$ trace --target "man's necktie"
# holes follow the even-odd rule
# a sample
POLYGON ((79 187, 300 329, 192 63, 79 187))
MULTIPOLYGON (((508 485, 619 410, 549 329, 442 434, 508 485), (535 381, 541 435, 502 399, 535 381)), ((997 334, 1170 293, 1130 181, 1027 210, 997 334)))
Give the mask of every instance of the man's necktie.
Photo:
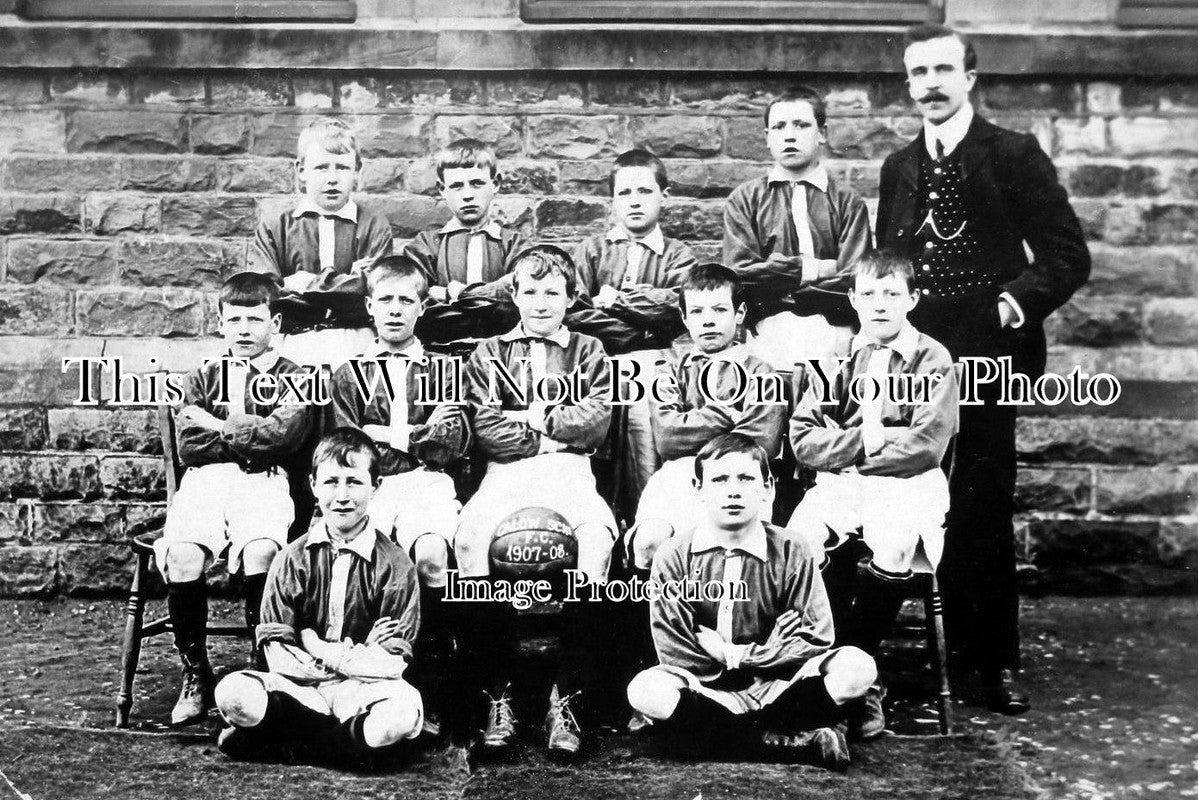
POLYGON ((946 156, 943 140, 937 138, 935 142, 936 160, 941 162, 946 156))

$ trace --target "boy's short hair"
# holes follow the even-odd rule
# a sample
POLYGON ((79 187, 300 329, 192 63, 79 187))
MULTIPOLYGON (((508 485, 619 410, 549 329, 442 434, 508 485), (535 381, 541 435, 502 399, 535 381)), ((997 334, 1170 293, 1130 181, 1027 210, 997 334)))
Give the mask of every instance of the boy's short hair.
POLYGON ((739 277, 735 271, 721 264, 712 262, 696 265, 690 268, 679 287, 679 304, 682 314, 686 314, 686 290, 699 291, 708 291, 727 286, 731 288, 732 300, 734 308, 739 307, 744 301, 742 284, 739 277))
POLYGON ((327 152, 338 155, 349 153, 354 153, 356 166, 360 170, 362 163, 361 155, 355 134, 348 124, 341 120, 333 117, 322 117, 312 122, 300 133, 297 143, 297 161, 302 162, 311 146, 318 145, 327 152))
POLYGON ((903 47, 904 51, 913 44, 943 38, 955 38, 962 43, 964 50, 964 66, 966 71, 977 70, 977 54, 970 40, 955 30, 945 25, 933 23, 921 23, 910 27, 904 32, 903 41, 903 47))
POLYGON ((769 102, 764 113, 764 122, 767 129, 770 125, 770 115, 774 106, 783 102, 796 102, 801 101, 806 102, 811 106, 815 120, 819 128, 824 128, 826 123, 826 103, 824 97, 811 87, 804 85, 797 85, 787 89, 769 102))
POLYGON ((443 181, 444 173, 446 169, 467 169, 476 167, 488 170, 493 180, 498 177, 498 162, 493 148, 479 140, 471 138, 463 138, 451 142, 436 153, 434 158, 437 181, 443 181))
POLYGON ((636 148, 617 155, 608 178, 609 194, 614 193, 615 178, 618 171, 623 168, 644 167, 651 169, 658 186, 664 193, 669 187, 668 177, 665 165, 657 156, 647 150, 636 148))
POLYGON ((904 282, 910 292, 915 290, 915 273, 909 259, 890 249, 880 249, 866 252, 853 264, 850 270, 850 289, 856 290, 858 276, 867 276, 881 279, 893 275, 900 277, 904 282))
POLYGON ((380 454, 376 445, 365 433, 358 429, 350 427, 340 427, 321 438, 314 451, 311 472, 311 477, 315 478, 318 466, 322 463, 332 461, 340 466, 351 467, 350 455, 358 454, 366 456, 368 460, 368 469, 372 482, 377 482, 380 470, 379 462, 380 454))
POLYGON ((733 453, 745 453, 751 455, 759 465, 763 481, 769 483, 772 479, 769 467, 769 457, 765 450, 751 438, 741 433, 722 434, 707 442, 699 451, 694 461, 694 470, 696 481, 703 482, 703 464, 707 461, 717 459, 733 453))
POLYGON ((418 296, 422 301, 428 298, 429 290, 429 284, 427 276, 417 263, 408 256, 400 254, 381 256, 375 260, 368 269, 366 275, 368 295, 373 294, 376 286, 384 280, 404 278, 414 276, 421 278, 418 287, 418 296))
POLYGON ((564 277, 568 296, 573 297, 577 287, 576 268, 570 255, 562 248, 549 244, 538 244, 526 248, 518 253, 512 263, 511 271, 514 289, 518 290, 519 273, 522 268, 526 269, 531 279, 540 279, 556 274, 564 277))
POLYGON ((274 278, 266 274, 254 272, 242 272, 231 276, 224 281, 218 296, 218 310, 227 305, 243 307, 252 307, 265 304, 272 315, 278 312, 280 289, 274 278))

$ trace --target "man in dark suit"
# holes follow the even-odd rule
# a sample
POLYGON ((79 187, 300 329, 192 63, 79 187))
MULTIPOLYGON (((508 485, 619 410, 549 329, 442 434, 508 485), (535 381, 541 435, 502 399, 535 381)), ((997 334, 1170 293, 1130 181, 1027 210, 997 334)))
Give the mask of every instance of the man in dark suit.
MULTIPOLYGON (((1033 136, 1002 129, 976 115, 968 97, 978 77, 973 47, 953 30, 940 25, 919 25, 906 32, 904 59, 909 93, 923 119, 923 131, 912 143, 888 157, 881 170, 877 236, 880 246, 894 249, 912 258, 921 298, 910 318, 917 328, 944 343, 955 357, 1011 358, 1011 370, 1027 374, 1034 380, 1045 369, 1046 347, 1042 321, 1087 280, 1091 261, 1080 225, 1050 160, 1033 136)), ((945 553, 939 572, 943 583, 950 644, 968 666, 980 671, 988 689, 991 708, 1006 713, 1022 713, 1030 702, 1016 682, 1019 659, 1018 614, 1013 525, 1015 474, 1015 407, 998 405, 998 382, 980 386, 981 405, 963 405, 950 482, 951 498, 945 553)))

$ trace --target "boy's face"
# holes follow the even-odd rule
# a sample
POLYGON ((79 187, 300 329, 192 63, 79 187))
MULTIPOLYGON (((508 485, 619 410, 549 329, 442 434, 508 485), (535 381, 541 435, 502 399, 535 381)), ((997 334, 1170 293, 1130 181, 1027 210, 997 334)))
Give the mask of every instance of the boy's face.
POLYGON ((513 291, 514 301, 519 311, 522 325, 527 332, 542 336, 549 336, 556 332, 561 325, 571 298, 567 292, 565 276, 553 273, 541 278, 531 278, 524 269, 517 267, 518 281, 513 291))
POLYGON ((359 175, 356 153, 350 152, 339 154, 330 153, 318 144, 312 144, 297 163, 298 175, 306 195, 317 207, 326 212, 336 212, 348 203, 351 191, 356 187, 359 175))
POLYGON ((710 290, 685 289, 685 307, 684 322, 697 347, 704 353, 718 353, 730 347, 735 339, 738 327, 744 321, 745 307, 743 303, 739 306, 734 306, 731 286, 721 286, 710 290))
POLYGON ((798 172, 819 163, 821 147, 826 140, 825 132, 817 124, 814 111, 809 101, 780 101, 771 108, 766 132, 767 144, 776 163, 785 169, 798 172))
POLYGON ((222 304, 220 310, 221 323, 220 331, 229 349, 231 355, 243 358, 254 358, 265 352, 269 347, 273 336, 279 332, 281 321, 281 315, 277 314, 272 315, 266 303, 254 306, 243 306, 231 304, 222 304))
POLYGON ((758 522, 761 505, 768 495, 770 485, 764 480, 758 462, 748 453, 733 452, 703 462, 703 481, 695 479, 694 484, 709 520, 718 529, 731 531, 742 530, 758 522))
POLYGON ((442 179, 438 183, 438 188, 454 216, 463 224, 469 227, 474 227, 486 218, 491 203, 499 188, 488 168, 477 167, 444 169, 442 179))
POLYGON ((424 310, 424 302, 420 299, 419 291, 423 279, 418 276, 411 276, 385 278, 377 283, 366 301, 366 307, 373 320, 374 327, 381 342, 395 349, 401 349, 411 343, 414 337, 414 326, 424 310))
POLYGON ((639 236, 651 232, 658 223, 662 202, 666 194, 658 185, 652 169, 648 167, 635 166, 620 168, 615 174, 613 184, 613 212, 619 224, 632 235, 639 236))
POLYGON ((319 462, 311 481, 314 494, 330 533, 350 534, 366 516, 369 502, 375 489, 368 467, 368 456, 360 453, 351 453, 348 458, 351 466, 342 466, 332 459, 319 462))
POLYGON ((888 343, 896 337, 905 323, 907 316, 917 303, 918 295, 907 287, 906 283, 900 276, 892 274, 882 278, 866 275, 856 276, 856 287, 849 290, 849 300, 859 317, 862 332, 880 343, 888 343))
POLYGON ((965 45, 953 35, 910 44, 904 54, 904 64, 907 75, 908 90, 920 114, 931 123, 940 124, 954 115, 964 104, 976 81, 976 70, 966 70, 964 65, 965 55, 965 45))

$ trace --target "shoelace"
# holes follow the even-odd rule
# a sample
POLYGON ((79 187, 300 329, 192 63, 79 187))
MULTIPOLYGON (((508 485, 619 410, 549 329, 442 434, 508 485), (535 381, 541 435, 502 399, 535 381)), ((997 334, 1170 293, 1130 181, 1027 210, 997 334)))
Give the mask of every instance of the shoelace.
POLYGON ((551 709, 551 714, 558 720, 560 725, 568 731, 576 735, 581 736, 581 729, 569 705, 570 701, 581 693, 579 691, 572 694, 558 698, 554 703, 551 709))
POLYGON ((490 701, 490 708, 488 722, 488 728, 498 728, 504 733, 509 733, 514 730, 514 714, 511 708, 510 701, 505 692, 497 698, 492 697, 488 692, 487 696, 490 701))

